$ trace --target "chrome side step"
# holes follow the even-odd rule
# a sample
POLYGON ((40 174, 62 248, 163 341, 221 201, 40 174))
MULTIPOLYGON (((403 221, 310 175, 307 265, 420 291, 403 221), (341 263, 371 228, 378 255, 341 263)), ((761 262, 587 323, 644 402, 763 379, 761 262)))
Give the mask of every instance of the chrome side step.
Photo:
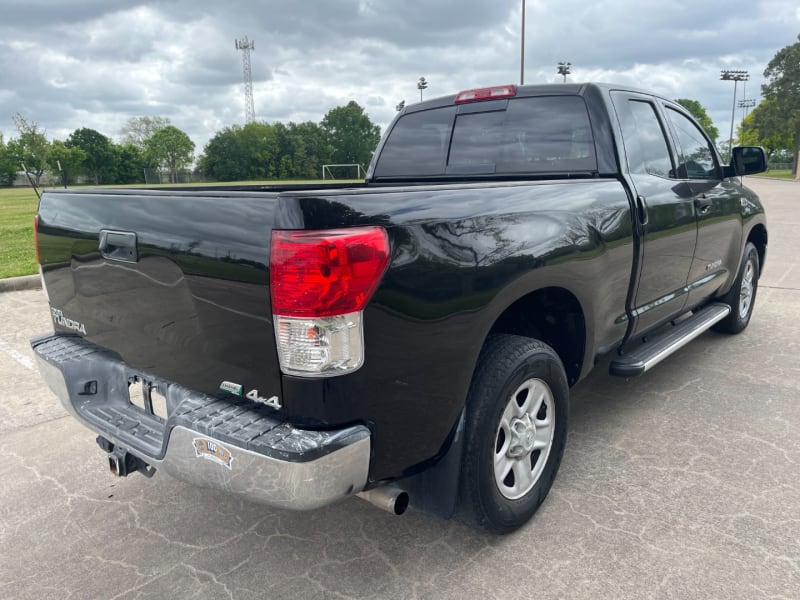
POLYGON ((731 311, 731 307, 727 304, 715 303, 704 308, 668 330, 663 334, 650 340, 631 352, 618 357, 611 362, 609 369, 611 375, 628 378, 640 376, 670 355, 696 338, 728 315, 731 311))

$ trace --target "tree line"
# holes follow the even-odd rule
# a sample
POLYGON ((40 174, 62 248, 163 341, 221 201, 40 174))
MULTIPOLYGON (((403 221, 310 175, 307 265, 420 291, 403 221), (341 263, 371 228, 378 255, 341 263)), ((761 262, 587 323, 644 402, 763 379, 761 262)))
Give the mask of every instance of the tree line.
POLYGON ((80 178, 95 185, 140 183, 144 181, 144 168, 162 168, 171 174, 190 164, 195 145, 185 133, 172 125, 167 118, 155 117, 137 117, 130 119, 122 129, 123 139, 119 145, 95 129, 85 128, 76 129, 64 140, 48 140, 46 132, 40 125, 17 114, 13 118, 19 135, 6 141, 0 133, 0 185, 11 185, 19 172, 23 169, 37 186, 46 172, 57 174, 65 184, 75 183, 80 178))
POLYGON ((170 181, 177 181, 178 172, 195 165, 202 178, 221 181, 279 179, 319 179, 323 164, 367 164, 380 138, 380 130, 356 102, 351 103, 331 109, 320 122, 288 123, 253 122, 243 126, 234 125, 217 132, 209 141, 195 163, 195 145, 187 134, 162 117, 136 117, 129 119, 121 131, 122 137, 120 144, 92 128, 78 128, 64 140, 48 140, 45 130, 37 123, 26 119, 20 114, 13 116, 18 135, 6 141, 0 131, 0 186, 11 185, 22 169, 39 186, 45 173, 57 174, 66 185, 79 181, 94 184, 133 184, 145 182, 144 171, 149 168, 158 169, 167 174, 170 181))
POLYGON ((793 175, 796 179, 800 178, 798 170, 798 158, 800 154, 800 34, 798 41, 779 50, 768 64, 764 72, 766 82, 761 88, 763 99, 743 121, 738 131, 739 143, 743 145, 762 145, 771 159, 782 155, 791 158, 793 175))

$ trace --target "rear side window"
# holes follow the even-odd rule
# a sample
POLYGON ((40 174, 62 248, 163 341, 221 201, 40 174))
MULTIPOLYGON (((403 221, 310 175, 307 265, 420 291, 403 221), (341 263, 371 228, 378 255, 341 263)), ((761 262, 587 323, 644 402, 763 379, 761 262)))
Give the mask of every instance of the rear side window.
POLYGON ((645 173, 666 178, 673 177, 673 167, 668 145, 653 105, 648 102, 636 100, 628 100, 617 104, 620 121, 620 126, 625 145, 626 156, 630 173, 645 173))
POLYGON ((592 172, 598 170, 591 127, 584 99, 578 96, 545 96, 440 108, 407 115, 397 122, 385 144, 375 169, 375 177, 468 175, 540 173, 592 172))

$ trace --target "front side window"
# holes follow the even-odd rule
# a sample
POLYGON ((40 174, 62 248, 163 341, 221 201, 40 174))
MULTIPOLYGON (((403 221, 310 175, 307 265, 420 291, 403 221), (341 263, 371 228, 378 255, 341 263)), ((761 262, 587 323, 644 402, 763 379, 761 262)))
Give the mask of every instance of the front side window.
POLYGON ((699 127, 684 115, 668 106, 666 112, 673 126, 677 138, 681 159, 679 167, 682 177, 690 179, 710 179, 719 177, 716 163, 712 146, 699 127))

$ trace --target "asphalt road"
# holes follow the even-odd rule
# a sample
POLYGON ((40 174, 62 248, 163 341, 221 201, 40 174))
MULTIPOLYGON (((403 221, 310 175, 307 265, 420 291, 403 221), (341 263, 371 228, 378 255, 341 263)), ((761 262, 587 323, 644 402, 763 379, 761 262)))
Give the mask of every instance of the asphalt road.
POLYGON ((356 498, 312 513, 289 513, 242 502, 219 493, 192 488, 159 473, 150 481, 138 475, 119 480, 111 476, 91 433, 67 415, 33 369, 27 338, 50 328, 47 306, 40 291, 15 291, 0 296, 0 598, 237 598, 536 598, 781 598, 800 599, 800 261, 796 254, 800 229, 800 184, 751 178, 747 182, 761 194, 768 211, 771 241, 751 326, 738 337, 707 333, 640 379, 628 381, 611 378, 601 368, 573 390, 571 434, 561 470, 550 495, 534 519, 517 534, 492 538, 454 522, 439 521, 411 512, 396 518, 356 498))

